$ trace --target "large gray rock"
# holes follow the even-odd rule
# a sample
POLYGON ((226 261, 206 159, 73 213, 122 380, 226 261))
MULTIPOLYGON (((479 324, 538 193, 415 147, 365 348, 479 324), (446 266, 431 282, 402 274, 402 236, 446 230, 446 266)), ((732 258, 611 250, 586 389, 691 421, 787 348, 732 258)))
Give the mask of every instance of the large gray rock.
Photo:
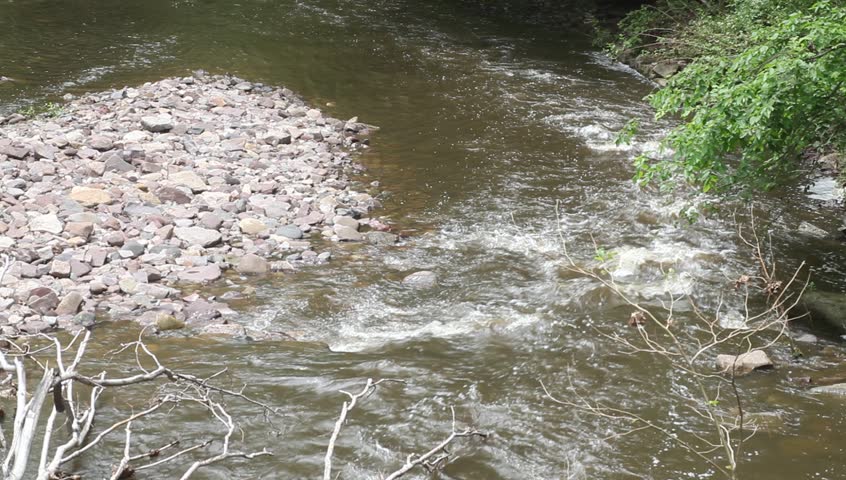
POLYGON ((754 350, 740 355, 718 355, 716 360, 718 369, 723 372, 730 372, 734 366, 734 375, 738 376, 748 374, 755 370, 773 368, 773 363, 763 350, 754 350))
POLYGON ((222 241, 222 235, 217 231, 200 227, 176 227, 173 232, 177 238, 184 241, 190 245, 198 245, 205 248, 216 245, 222 241))
POLYGON ((811 322, 815 324, 820 323, 836 329, 841 333, 846 333, 846 294, 842 293, 811 290, 805 292, 802 298, 804 306, 809 314, 811 322))
POLYGON ((342 225, 335 225, 334 232, 337 236, 340 241, 362 241, 365 237, 355 229, 348 226, 342 225))
POLYGON ((71 292, 64 297, 58 305, 55 310, 56 315, 75 315, 79 310, 83 301, 83 296, 77 292, 71 292))
POLYGON ((403 279, 402 283, 407 286, 418 289, 422 289, 431 288, 437 285, 438 277, 433 271, 418 271, 407 276, 403 279))
POLYGON ((298 227, 294 225, 286 225, 278 228, 275 232, 277 235, 292 239, 299 239, 303 238, 303 231, 298 227))

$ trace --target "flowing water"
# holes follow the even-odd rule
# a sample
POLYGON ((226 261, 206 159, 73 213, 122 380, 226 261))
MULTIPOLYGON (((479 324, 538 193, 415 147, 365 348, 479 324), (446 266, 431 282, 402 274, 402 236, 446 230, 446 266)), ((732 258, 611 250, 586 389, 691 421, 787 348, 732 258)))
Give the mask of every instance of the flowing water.
MULTIPOLYGON (((701 201, 637 189, 632 182, 631 157, 652 148, 669 125, 654 123, 642 98, 653 89, 647 81, 597 52, 581 32, 552 26, 531 12, 504 15, 463 2, 387 0, 194 0, 110 2, 104 0, 6 1, 0 4, 0 73, 14 80, 0 84, 0 109, 7 111, 73 93, 131 85, 200 68, 287 86, 338 118, 358 117, 382 127, 360 160, 370 169, 361 182, 379 181, 386 193, 382 214, 410 236, 400 247, 334 245, 335 259, 330 265, 263 280, 255 302, 238 305, 245 323, 296 332, 304 342, 264 342, 173 336, 150 340, 162 359, 200 374, 228 366, 227 383, 247 383, 253 396, 281 408, 284 414, 269 425, 254 408, 232 407, 243 423, 245 448, 271 447, 276 456, 220 464, 201 471, 197 478, 319 478, 324 450, 343 399, 338 389, 359 390, 367 377, 405 380, 407 384, 387 383, 355 409, 339 440, 334 464, 342 479, 370 479, 400 467, 407 453, 427 451, 449 432, 451 405, 459 422, 495 433, 487 442, 461 441, 453 450, 455 461, 433 479, 718 478, 712 468, 661 435, 646 430, 615 438, 626 426, 555 405, 543 395, 539 381, 563 397, 572 383, 585 396, 634 411, 672 431, 708 434, 708 425, 685 408, 691 380, 662 360, 643 354, 630 355, 600 332, 632 334, 625 324, 631 311, 607 289, 566 269, 562 239, 579 263, 594 264, 594 245, 614 253, 609 265, 627 293, 654 306, 665 294, 693 294, 705 308, 715 308, 724 293, 726 318, 742 314, 732 286, 738 275, 754 272, 754 261, 735 233, 732 209, 745 207, 720 203, 718 211, 690 224, 687 219, 701 201), (403 275, 424 268, 439 273, 439 287, 415 292, 400 285, 403 275), (614 134, 629 118, 640 118, 646 127, 633 146, 615 146, 614 134)), ((806 356, 795 361, 784 344, 770 350, 779 368, 740 381, 747 411, 772 413, 780 420, 748 441, 743 453, 743 479, 846 479, 846 413, 841 399, 815 396, 793 379, 838 366, 846 352, 836 337, 806 348, 806 356)), ((832 208, 817 208, 820 186, 803 179, 797 186, 760 199, 757 216, 769 229, 784 273, 806 261, 814 268, 817 288, 843 289, 846 264, 840 243, 803 236, 795 230, 802 220, 832 231, 839 221, 832 208)), ((194 438, 217 428, 202 414, 176 413, 154 416, 137 429, 138 452, 172 437, 194 438)), ((137 333, 131 323, 96 330, 97 357, 137 333)), ((97 479, 120 454, 121 438, 94 459, 74 466, 97 479)), ((139 391, 135 399, 115 398, 105 415, 140 407, 150 393, 139 391)), ((141 478, 171 478, 173 470, 141 478)), ((408 478, 431 478, 420 471, 408 478)), ((683 310, 679 322, 692 320, 683 310)))

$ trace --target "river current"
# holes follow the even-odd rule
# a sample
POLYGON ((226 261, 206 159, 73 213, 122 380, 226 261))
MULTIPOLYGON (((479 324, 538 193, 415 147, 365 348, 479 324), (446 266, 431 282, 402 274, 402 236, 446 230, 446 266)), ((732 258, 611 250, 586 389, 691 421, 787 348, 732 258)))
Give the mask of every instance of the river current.
MULTIPOLYGON (((654 85, 600 53, 583 33, 515 15, 492 14, 468 3, 371 0, 288 0, 107 2, 103 0, 26 1, 0 3, 0 74, 14 79, 0 85, 0 113, 59 98, 64 94, 120 87, 203 69, 288 87, 337 118, 354 117, 381 127, 359 159, 368 169, 360 182, 381 182, 383 215, 408 236, 401 246, 327 245, 335 254, 330 264, 260 281, 255 301, 236 305, 242 322, 295 333, 304 342, 258 342, 173 335, 151 340, 162 359, 199 373, 230 367, 226 381, 283 410, 283 415, 266 424, 260 412, 237 406, 247 448, 271 447, 275 456, 218 464, 197 478, 318 478, 328 439, 346 390, 358 390, 368 377, 405 380, 405 384, 385 384, 352 413, 338 443, 335 464, 341 479, 376 479, 400 466, 408 453, 426 451, 449 433, 453 405, 459 422, 495 433, 488 441, 457 442, 453 462, 438 476, 412 475, 407 478, 490 479, 649 479, 718 478, 709 467, 661 435, 646 431, 615 438, 626 427, 553 404, 545 398, 539 381, 563 396, 571 384, 588 397, 631 410, 674 431, 708 432, 706 424, 683 409, 690 381, 664 361, 643 354, 631 355, 601 333, 626 332, 630 309, 598 283, 566 271, 562 240, 577 260, 593 266, 597 250, 612 252, 611 271, 629 293, 652 306, 667 294, 692 295, 706 308, 715 308, 724 295, 728 311, 740 316, 742 306, 730 293, 737 277, 755 272, 755 261, 737 234, 734 213, 747 223, 747 205, 636 187, 630 160, 641 151, 653 151, 671 123, 656 123, 644 98, 654 85), (400 283, 404 275, 422 269, 435 271, 441 280, 435 290, 410 290, 400 283), (615 145, 615 132, 634 117, 644 125, 633 145, 615 145)), ((779 420, 752 438, 744 450, 742 479, 846 479, 846 413, 841 399, 815 396, 794 379, 836 367, 846 354, 837 338, 824 338, 797 361, 785 345, 772 348, 777 369, 742 379, 741 389, 750 411, 770 414, 779 420)), ((842 289, 846 266, 842 244, 798 233, 801 221, 833 232, 839 222, 836 210, 819 206, 830 197, 804 175, 794 186, 757 199, 755 214, 770 235, 783 272, 806 262, 813 268, 815 288, 842 289)), ((136 438, 152 447, 163 437, 202 435, 215 426, 204 416, 174 413, 150 418, 136 438)), ((137 333, 130 323, 96 331, 98 356, 137 333)), ((100 459, 76 467, 102 475, 112 459, 104 449, 100 459)), ((115 411, 132 407, 118 400, 115 411)))

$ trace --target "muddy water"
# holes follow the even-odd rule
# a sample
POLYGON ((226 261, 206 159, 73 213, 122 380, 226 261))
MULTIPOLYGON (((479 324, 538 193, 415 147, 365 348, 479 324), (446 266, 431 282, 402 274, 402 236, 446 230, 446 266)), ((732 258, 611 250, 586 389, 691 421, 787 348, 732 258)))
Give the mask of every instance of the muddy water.
MULTIPOLYGON (((174 336, 152 342, 163 359, 201 374, 229 366, 228 384, 248 383, 251 394, 282 409, 285 414, 268 425, 254 408, 231 407, 243 420, 245 449, 269 446, 277 455, 246 462, 235 461, 205 470, 199 478, 318 478, 323 453, 343 396, 338 389, 355 390, 367 377, 403 379, 409 383, 388 385, 356 409, 338 443, 336 465, 341 479, 375 478, 400 466, 406 454, 433 446, 450 428, 449 406, 455 406, 458 420, 496 433, 487 443, 463 442, 441 478, 469 479, 652 478, 717 478, 706 465, 661 436, 646 431, 614 439, 625 427, 558 407, 545 400, 538 381, 563 395, 570 381, 589 397, 630 409, 673 430, 708 433, 706 424, 685 409, 690 380, 660 359, 626 353, 598 332, 623 332, 630 312, 609 291, 564 269, 562 237, 580 262, 594 263, 594 245, 615 252, 610 267, 628 293, 654 305, 666 293, 694 295, 705 308, 717 307, 721 293, 731 314, 742 312, 730 286, 740 274, 753 272, 754 263, 736 235, 732 212, 745 206, 716 202, 717 210, 691 224, 685 219, 704 209, 704 200, 639 190, 632 185, 630 160, 638 151, 652 149, 667 125, 652 123, 642 97, 653 88, 632 72, 599 55, 581 34, 514 17, 492 16, 463 3, 362 0, 111 2, 74 0, 62 2, 13 1, 0 4, 0 73, 15 80, 0 85, 0 106, 5 112, 72 93, 134 84, 200 68, 288 86, 337 117, 355 116, 382 127, 361 159, 370 169, 361 182, 380 181, 386 191, 383 214, 411 235, 406 243, 390 250, 358 245, 332 246, 336 259, 328 266, 261 281, 255 301, 240 305, 242 322, 295 332, 303 343, 267 343, 174 336), (403 275, 423 268, 437 271, 440 287, 419 293, 400 286, 403 275), (634 116, 647 125, 634 146, 615 146, 612 133, 634 116)), ((806 356, 794 361, 785 345, 772 350, 780 368, 741 381, 748 411, 776 413, 781 420, 749 441, 743 453, 745 479, 845 479, 846 414, 839 399, 813 396, 792 379, 837 366, 846 350, 834 338, 806 349, 806 356)), ((839 243, 805 237, 795 231, 802 220, 832 230, 839 218, 802 192, 809 179, 760 201, 757 215, 771 230, 775 250, 785 272, 806 260, 815 270, 817 288, 842 289, 846 263, 839 243)), ((196 438, 212 428, 202 414, 174 414, 152 418, 136 436, 139 450, 171 437, 196 438)), ((130 324, 97 330, 97 356, 136 334, 130 324)), ((96 459, 74 466, 96 478, 112 463, 107 449, 96 459)), ((106 415, 138 407, 149 394, 142 389, 132 399, 118 398, 106 415)), ((827 199, 824 183, 812 193, 827 199)), ((148 478, 171 478, 172 470, 148 478)), ((679 322, 692 321, 682 310, 679 322)))

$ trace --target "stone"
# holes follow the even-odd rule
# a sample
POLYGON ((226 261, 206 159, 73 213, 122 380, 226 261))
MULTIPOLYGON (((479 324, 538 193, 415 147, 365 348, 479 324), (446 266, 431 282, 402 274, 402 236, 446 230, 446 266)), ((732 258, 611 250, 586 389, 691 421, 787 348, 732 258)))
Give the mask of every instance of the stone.
POLYGON ((89 290, 91 294, 97 295, 106 292, 108 287, 101 281, 94 281, 89 284, 89 290))
MULTIPOLYGON (((846 294, 835 292, 828 292, 814 289, 816 290, 806 290, 802 297, 802 305, 804 309, 809 315, 809 319, 812 326, 827 326, 834 329, 841 334, 846 334, 846 294)), ((797 314, 805 313, 800 310, 797 314)))
POLYGON ((77 186, 72 189, 70 196, 71 199, 87 207, 92 207, 104 204, 110 204, 113 200, 111 194, 102 189, 77 186))
POLYGON ((83 277, 91 272, 92 268, 89 264, 72 258, 69 262, 71 269, 70 279, 77 279, 83 277))
POLYGON ((28 227, 32 232, 45 232, 57 235, 61 233, 63 229, 63 224, 55 214, 47 214, 45 215, 40 215, 35 217, 29 222, 28 227))
POLYGON ((120 173, 125 173, 135 171, 135 168, 131 164, 127 162, 117 153, 104 155, 103 164, 103 170, 106 171, 120 173))
POLYGON ((267 230, 268 228, 264 223, 259 220, 251 218, 246 218, 241 220, 238 224, 240 231, 246 234, 253 235, 258 234, 267 230))
POLYGON ((178 188, 166 186, 162 186, 155 191, 155 195, 163 202, 171 202, 177 204, 187 204, 191 203, 192 199, 189 195, 178 188))
POLYGON ((83 301, 83 296, 77 292, 71 292, 64 297, 55 309, 55 315, 75 315, 79 310, 83 301))
POLYGON ((103 237, 103 239, 108 245, 112 246, 116 246, 120 247, 124 244, 126 240, 125 235, 121 232, 112 232, 103 237))
POLYGON ((206 213, 201 216, 200 221, 201 225, 206 228, 214 230, 219 230, 223 224, 223 220, 218 216, 214 214, 210 213, 206 213))
POLYGON ((336 235, 340 241, 362 241, 365 237, 355 229, 348 226, 340 225, 336 225, 333 230, 336 235))
POLYGON ((359 222, 351 217, 347 216, 336 216, 333 220, 335 225, 340 225, 348 227, 353 229, 357 231, 359 230, 360 226, 359 222))
POLYGON ((192 283, 204 283, 213 281, 218 279, 221 277, 222 273, 220 269, 215 263, 211 265, 203 266, 189 268, 178 273, 177 277, 180 281, 192 283))
POLYGON ((660 77, 666 79, 671 77, 677 73, 682 68, 682 64, 676 61, 662 61, 657 63, 652 67, 652 71, 660 77))
POLYGON ((166 114, 162 114, 158 115, 152 115, 141 117, 141 125, 145 130, 156 133, 166 132, 173 129, 174 125, 172 117, 166 114))
POLYGON ((387 232, 375 231, 371 231, 364 234, 365 239, 368 243, 376 245, 392 245, 398 242, 398 236, 387 232))
POLYGON ((717 368, 722 372, 730 373, 733 365, 734 374, 737 376, 748 374, 756 370, 772 368, 774 366, 772 362, 763 350, 754 350, 737 356, 722 354, 717 356, 717 368))
POLYGON ((821 228, 809 223, 805 221, 801 221, 797 229, 799 233, 807 236, 824 239, 829 236, 828 232, 821 228))
POLYGON ((157 328, 161 331, 175 330, 185 328, 185 322, 175 317, 175 316, 164 313, 159 313, 156 317, 155 323, 157 328))
POLYGON ((201 334, 212 335, 220 335, 230 337, 242 337, 246 335, 246 329, 241 325, 230 323, 225 324, 213 324, 204 326, 200 332, 201 334))
POLYGON ((183 171, 175 173, 169 175, 168 180, 172 183, 187 187, 194 193, 200 193, 209 189, 209 187, 199 175, 192 171, 183 171))
POLYGON ((280 236, 295 240, 303 238, 304 234, 302 230, 298 227, 294 225, 286 225, 277 229, 275 233, 280 236))
POLYGON ((846 383, 840 383, 836 384, 821 386, 814 387, 809 390, 814 393, 835 395, 842 396, 846 396, 846 383))
POLYGON ((124 258, 136 258, 143 254, 145 250, 145 246, 136 241, 130 241, 125 243, 119 251, 120 256, 124 258))
POLYGON ((204 248, 210 247, 218 244, 221 242, 222 238, 221 234, 217 231, 200 227, 178 227, 173 230, 175 236, 179 239, 184 241, 190 245, 198 245, 204 248))
POLYGON ((236 269, 239 273, 248 274, 266 274, 269 270, 269 265, 266 259, 253 254, 247 254, 239 259, 236 269))
POLYGON ((90 139, 88 143, 89 147, 102 152, 110 150, 114 148, 114 143, 112 139, 106 136, 102 135, 93 135, 90 139))
POLYGON ((23 147, 0 143, 0 155, 6 155, 11 158, 17 159, 21 159, 25 158, 29 151, 28 149, 23 147))
POLYGON ((71 275, 72 269, 69 261, 54 259, 51 264, 49 272, 50 275, 57 278, 69 278, 71 275))
POLYGON ((59 299, 55 291, 46 287, 39 287, 30 291, 27 302, 27 306, 34 311, 42 315, 52 311, 59 305, 59 299))
POLYGON ((70 222, 65 224, 64 229, 67 234, 71 237, 80 237, 86 240, 88 240, 93 232, 94 228, 94 224, 90 222, 70 222))
POLYGON ((425 289, 434 287, 437 285, 438 279, 437 274, 431 271, 424 271, 426 270, 413 273, 403 278, 402 283, 407 286, 417 289, 425 289))

